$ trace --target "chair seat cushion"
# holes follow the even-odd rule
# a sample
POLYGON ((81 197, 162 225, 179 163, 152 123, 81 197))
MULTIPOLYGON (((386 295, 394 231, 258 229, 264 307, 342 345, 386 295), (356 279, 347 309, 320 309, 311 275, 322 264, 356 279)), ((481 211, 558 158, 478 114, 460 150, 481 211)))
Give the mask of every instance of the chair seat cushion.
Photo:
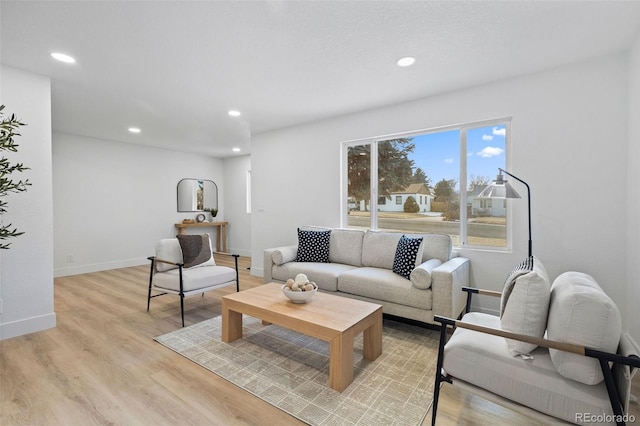
MULTIPOLYGON (((185 293, 216 286, 222 286, 225 284, 235 284, 236 274, 234 269, 224 266, 205 266, 191 269, 183 269, 183 290, 185 293)), ((168 271, 154 274, 153 279, 153 285, 158 288, 176 291, 180 291, 179 280, 179 269, 173 269, 168 271)))
MULTIPOLYGON (((443 368, 447 374, 461 380, 538 411, 573 423, 576 422, 576 413, 612 414, 608 396, 603 382, 597 385, 587 385, 562 377, 556 370, 546 348, 538 348, 531 353, 533 359, 529 360, 512 356, 504 338, 461 328, 457 328, 445 347, 443 368)), ((476 312, 465 314, 463 321, 493 328, 500 328, 500 317, 476 312)))

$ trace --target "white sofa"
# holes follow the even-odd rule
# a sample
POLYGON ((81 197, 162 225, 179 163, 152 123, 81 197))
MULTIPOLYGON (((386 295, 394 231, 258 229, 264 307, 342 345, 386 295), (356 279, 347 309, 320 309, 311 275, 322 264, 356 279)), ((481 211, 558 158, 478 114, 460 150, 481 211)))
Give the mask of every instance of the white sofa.
POLYGON ((442 324, 432 412, 432 424, 436 424, 439 391, 442 382, 458 385, 515 410, 536 415, 544 423, 557 423, 558 419, 575 424, 586 423, 604 425, 634 423, 625 415, 628 411, 631 377, 640 363, 634 344, 622 330, 620 314, 616 306, 590 275, 577 272, 566 272, 557 277, 551 286, 544 265, 535 257, 527 268, 514 270, 502 293, 466 288, 467 292, 502 297, 501 317, 478 312, 468 312, 459 320, 437 317, 436 322, 442 324), (456 330, 447 342, 447 326, 453 326, 456 330))
POLYGON ((399 241, 404 233, 335 228, 303 227, 302 231, 331 231, 328 250, 328 262, 297 262, 299 245, 271 248, 264 251, 264 282, 284 282, 300 273, 306 274, 310 280, 316 282, 320 291, 372 302, 382 305, 384 313, 426 323, 434 324, 434 315, 457 318, 464 309, 466 296, 460 289, 469 284, 469 260, 452 251, 452 241, 448 235, 434 234, 406 234, 407 237, 423 238, 419 258, 408 279, 393 272, 394 262, 399 241))

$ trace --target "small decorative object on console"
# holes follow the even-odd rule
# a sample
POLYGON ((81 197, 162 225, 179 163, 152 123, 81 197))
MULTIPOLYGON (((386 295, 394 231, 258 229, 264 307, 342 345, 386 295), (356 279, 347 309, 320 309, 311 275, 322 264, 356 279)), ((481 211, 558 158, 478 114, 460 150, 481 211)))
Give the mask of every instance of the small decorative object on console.
POLYGON ((193 224, 194 222, 194 220, 192 219, 183 219, 182 223, 185 224, 193 224))
POLYGON ((313 282, 309 281, 307 276, 301 273, 296 275, 295 279, 288 279, 286 283, 282 287, 283 294, 289 298, 294 303, 304 303, 311 299, 318 289, 317 285, 313 282))

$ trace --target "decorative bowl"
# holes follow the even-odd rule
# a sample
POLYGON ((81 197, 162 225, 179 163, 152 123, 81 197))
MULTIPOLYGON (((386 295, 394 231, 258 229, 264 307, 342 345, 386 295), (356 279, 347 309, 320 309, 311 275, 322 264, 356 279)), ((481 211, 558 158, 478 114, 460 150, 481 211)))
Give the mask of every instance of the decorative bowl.
POLYGON ((293 303, 300 304, 306 303, 309 300, 314 296, 318 289, 317 285, 314 284, 314 289, 309 291, 295 291, 288 289, 286 285, 282 285, 281 289, 284 295, 290 299, 293 303))

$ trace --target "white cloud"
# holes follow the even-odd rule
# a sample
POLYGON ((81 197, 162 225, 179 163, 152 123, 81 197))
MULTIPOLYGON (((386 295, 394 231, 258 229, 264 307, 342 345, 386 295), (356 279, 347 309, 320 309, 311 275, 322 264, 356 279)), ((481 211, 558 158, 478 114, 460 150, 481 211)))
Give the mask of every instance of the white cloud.
POLYGON ((503 136, 506 136, 506 128, 500 128, 494 127, 492 131, 493 135, 505 137, 503 136))
POLYGON ((501 154, 505 151, 502 148, 496 147, 487 146, 479 152, 476 154, 481 157, 486 158, 490 158, 501 154))
POLYGON ((490 141, 493 140, 494 136, 486 134, 485 133, 482 137, 482 140, 486 141, 490 141))
POLYGON ((452 164, 454 161, 454 159, 452 158, 448 158, 443 161, 447 164, 452 164))

